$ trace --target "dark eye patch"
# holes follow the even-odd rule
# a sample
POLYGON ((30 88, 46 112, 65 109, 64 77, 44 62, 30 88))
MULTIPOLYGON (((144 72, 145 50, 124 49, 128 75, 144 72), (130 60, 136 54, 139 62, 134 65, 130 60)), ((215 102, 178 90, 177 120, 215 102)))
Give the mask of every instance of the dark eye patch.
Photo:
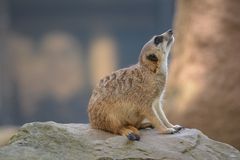
POLYGON ((158 60, 157 56, 155 54, 151 54, 147 56, 147 59, 154 62, 157 62, 158 60))
POLYGON ((158 45, 158 44, 163 42, 163 36, 158 36, 154 38, 154 44, 157 45, 158 45))

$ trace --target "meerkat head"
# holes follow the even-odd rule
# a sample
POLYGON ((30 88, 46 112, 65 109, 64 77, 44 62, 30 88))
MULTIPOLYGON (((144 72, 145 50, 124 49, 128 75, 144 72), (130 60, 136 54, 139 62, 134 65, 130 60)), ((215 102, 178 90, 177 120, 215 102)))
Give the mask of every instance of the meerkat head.
POLYGON ((162 71, 166 72, 167 68, 167 61, 170 50, 174 41, 173 33, 172 30, 168 30, 168 31, 160 35, 157 35, 153 37, 144 45, 142 49, 140 54, 139 61, 140 65, 147 67, 147 68, 156 73, 157 72, 161 70, 162 71))

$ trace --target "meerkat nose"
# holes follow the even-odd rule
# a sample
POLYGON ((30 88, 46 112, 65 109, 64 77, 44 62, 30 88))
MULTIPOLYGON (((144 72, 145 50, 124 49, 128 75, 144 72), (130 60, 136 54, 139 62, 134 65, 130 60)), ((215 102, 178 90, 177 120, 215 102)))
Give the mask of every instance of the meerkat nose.
POLYGON ((170 29, 166 32, 168 32, 168 34, 173 35, 173 33, 172 29, 170 29))

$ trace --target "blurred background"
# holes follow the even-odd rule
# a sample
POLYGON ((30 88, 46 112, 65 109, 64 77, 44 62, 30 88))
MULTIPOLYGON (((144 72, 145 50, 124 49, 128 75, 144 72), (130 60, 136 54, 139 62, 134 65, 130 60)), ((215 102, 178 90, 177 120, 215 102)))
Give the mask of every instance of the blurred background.
POLYGON ((0 0, 0 125, 3 126, 15 125, 19 126, 25 123, 35 121, 55 121, 61 123, 88 123, 87 111, 88 101, 91 95, 92 88, 94 87, 100 78, 114 70, 137 63, 139 53, 142 47, 154 34, 158 34, 172 27, 174 11, 174 0, 163 0, 159 1, 155 0, 123 0, 119 1, 103 0, 90 0, 86 1, 80 0, 43 0, 39 1, 25 0, 0 0))
POLYGON ((240 15, 240 5, 238 0, 225 1, 221 0, 203 0, 200 4, 191 0, 180 0, 176 2, 172 0, 123 0, 119 1, 103 0, 91 0, 87 1, 75 0, 43 0, 39 1, 23 0, 0 0, 0 145, 4 143, 16 130, 22 124, 34 121, 55 121, 61 123, 88 123, 87 110, 88 101, 91 95, 91 91, 100 78, 114 70, 137 63, 139 53, 142 47, 153 35, 162 33, 170 28, 174 28, 176 41, 174 47, 170 65, 168 90, 166 98, 166 110, 170 120, 184 126, 199 129, 212 138, 229 143, 240 149, 240 127, 239 123, 240 105, 239 99, 240 93, 240 66, 239 62, 240 22, 236 15, 240 15))

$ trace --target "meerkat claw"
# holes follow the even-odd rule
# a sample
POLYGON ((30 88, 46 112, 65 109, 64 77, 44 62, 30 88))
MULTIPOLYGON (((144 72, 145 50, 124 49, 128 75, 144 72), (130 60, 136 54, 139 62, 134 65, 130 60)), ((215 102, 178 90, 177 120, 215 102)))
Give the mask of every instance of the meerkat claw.
POLYGON ((173 128, 168 128, 164 131, 160 133, 165 134, 173 134, 178 132, 178 130, 176 130, 173 128))
POLYGON ((179 132, 179 130, 175 130, 170 133, 170 134, 174 134, 179 132))
POLYGON ((132 133, 131 133, 127 135, 127 138, 131 141, 139 141, 140 140, 140 136, 136 134, 132 133))
POLYGON ((175 125, 173 128, 178 131, 182 130, 183 128, 184 130, 184 127, 179 125, 175 125))

